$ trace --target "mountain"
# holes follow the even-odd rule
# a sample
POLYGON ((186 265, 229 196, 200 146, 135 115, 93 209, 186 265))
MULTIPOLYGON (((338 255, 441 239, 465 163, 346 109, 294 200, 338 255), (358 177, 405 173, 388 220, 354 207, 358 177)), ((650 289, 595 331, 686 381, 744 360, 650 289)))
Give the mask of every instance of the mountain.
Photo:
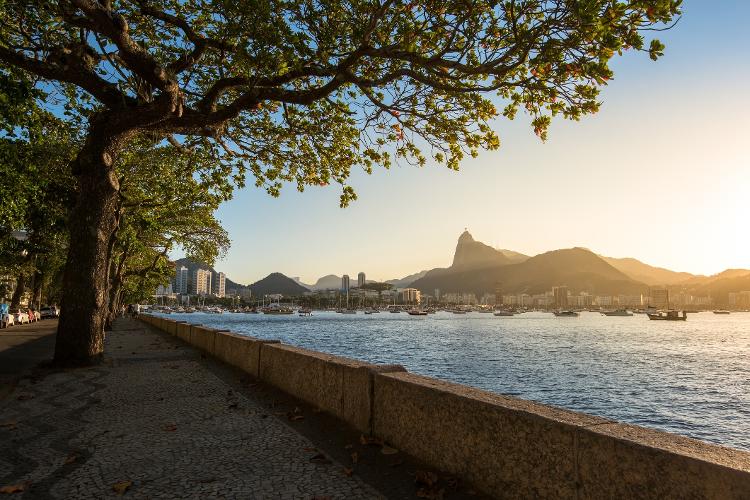
POLYGON ((253 296, 261 296, 271 294, 281 294, 287 296, 298 296, 310 290, 302 286, 292 279, 280 273, 276 272, 270 274, 266 277, 248 286, 252 292, 253 296))
POLYGON ((317 280, 315 284, 310 287, 313 290, 337 290, 341 288, 341 277, 332 274, 321 277, 317 280))
POLYGON ((744 269, 729 269, 717 274, 707 277, 699 277, 703 279, 690 280, 687 284, 683 283, 678 285, 682 290, 686 290, 696 296, 711 296, 717 304, 726 304, 728 301, 728 293, 736 292, 750 291, 750 270, 744 269))
MULTIPOLYGON (((454 255, 453 264, 449 269, 455 271, 461 270, 466 271, 474 269, 513 264, 527 260, 529 256, 511 250, 497 249, 475 240, 466 229, 459 237, 454 255)), ((397 288, 411 287, 415 282, 431 272, 434 277, 447 269, 444 268, 437 268, 430 270, 424 270, 400 279, 389 280, 386 282, 397 288)))
POLYGON ((600 256, 605 261, 631 278, 651 286, 672 285, 697 277, 695 275, 685 272, 676 272, 663 268, 651 266, 633 258, 616 258, 600 256))
POLYGON ((519 263, 527 260, 530 256, 514 251, 505 249, 498 249, 497 251, 501 253, 506 257, 513 263, 519 263))
POLYGON ((305 283, 301 281, 300 277, 293 277, 289 278, 291 279, 301 286, 307 288, 308 290, 312 290, 314 289, 314 285, 310 285, 305 283))
POLYGON ((443 292, 472 292, 478 295, 494 292, 498 285, 505 293, 524 293, 535 294, 547 292, 554 286, 566 285, 574 294, 584 291, 594 294, 637 294, 647 290, 647 285, 631 278, 589 250, 582 248, 556 250, 525 259, 516 258, 515 264, 508 256, 493 248, 474 240, 468 232, 464 232, 459 238, 452 266, 448 268, 433 269, 410 285, 427 293, 439 289, 443 292))
POLYGON ((468 231, 464 231, 459 237, 454 256, 453 263, 451 267, 456 269, 461 268, 465 269, 503 265, 509 264, 513 261, 503 253, 483 243, 476 241, 468 231))
POLYGON ((398 279, 394 279, 386 281, 386 283, 390 284, 395 288, 403 288, 410 287, 413 282, 422 277, 430 271, 424 270, 417 273, 409 275, 405 277, 398 279))

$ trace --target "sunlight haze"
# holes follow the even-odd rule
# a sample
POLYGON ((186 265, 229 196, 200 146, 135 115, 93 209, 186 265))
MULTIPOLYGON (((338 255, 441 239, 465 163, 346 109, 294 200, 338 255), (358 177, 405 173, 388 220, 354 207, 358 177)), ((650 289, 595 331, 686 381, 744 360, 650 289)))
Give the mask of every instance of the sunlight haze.
POLYGON ((713 274, 728 268, 750 268, 750 237, 747 230, 747 199, 750 176, 747 151, 750 62, 745 52, 750 40, 745 24, 750 8, 746 2, 684 2, 684 16, 674 29, 659 35, 667 46, 665 56, 656 64, 645 54, 628 54, 614 60, 615 78, 603 92, 601 112, 577 122, 554 120, 546 144, 538 140, 524 115, 511 122, 500 117, 494 125, 501 138, 501 149, 464 160, 460 173, 429 165, 422 169, 402 165, 389 171, 376 170, 371 177, 356 171, 350 181, 360 197, 349 208, 339 209, 337 187, 310 189, 301 194, 288 185, 275 200, 256 188, 245 188, 219 210, 219 216, 233 240, 229 254, 215 266, 237 282, 250 283, 276 270, 310 284, 323 275, 366 272, 368 279, 384 280, 450 264, 458 236, 466 227, 479 242, 532 255, 555 249, 582 246, 606 256, 633 257, 652 265, 699 274, 713 274))

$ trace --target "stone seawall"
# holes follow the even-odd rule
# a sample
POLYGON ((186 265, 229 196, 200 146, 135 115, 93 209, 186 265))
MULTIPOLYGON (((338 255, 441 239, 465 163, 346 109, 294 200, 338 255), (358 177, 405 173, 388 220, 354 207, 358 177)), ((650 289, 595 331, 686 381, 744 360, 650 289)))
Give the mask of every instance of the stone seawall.
POLYGON ((750 453, 705 443, 689 438, 552 407, 410 373, 398 365, 377 365, 178 321, 159 316, 141 315, 142 320, 249 374, 331 414, 364 433, 371 434, 437 468, 462 477, 488 495, 505 498, 663 498, 750 499, 750 453))

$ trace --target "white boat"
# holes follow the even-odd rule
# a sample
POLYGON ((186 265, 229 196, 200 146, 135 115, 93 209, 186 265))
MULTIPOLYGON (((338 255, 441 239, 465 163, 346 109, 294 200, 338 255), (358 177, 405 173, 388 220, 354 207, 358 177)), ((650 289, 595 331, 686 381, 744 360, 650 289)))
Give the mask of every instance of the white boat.
POLYGON ((510 311, 501 310, 497 310, 493 312, 494 317, 495 316, 502 317, 514 316, 515 313, 510 311))

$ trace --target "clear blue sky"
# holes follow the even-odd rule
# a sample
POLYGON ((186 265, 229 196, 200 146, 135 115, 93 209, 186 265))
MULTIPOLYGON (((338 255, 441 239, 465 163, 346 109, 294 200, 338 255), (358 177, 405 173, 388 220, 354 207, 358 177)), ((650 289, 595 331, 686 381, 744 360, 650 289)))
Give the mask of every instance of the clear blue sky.
POLYGON ((449 265, 458 235, 467 227, 478 241, 534 255, 552 249, 583 246, 608 256, 628 256, 676 270, 710 274, 732 266, 750 268, 750 160, 748 155, 750 102, 748 82, 750 78, 750 2, 690 0, 684 3, 684 16, 676 28, 658 36, 667 44, 666 55, 655 64, 644 54, 629 54, 614 61, 615 78, 603 92, 601 112, 580 122, 554 122, 547 143, 540 143, 523 117, 495 122, 502 144, 501 149, 464 162, 459 173, 431 165, 425 168, 401 167, 368 176, 358 172, 350 179, 360 198, 347 209, 339 209, 336 187, 310 189, 300 195, 290 185, 278 200, 253 187, 239 191, 218 213, 232 240, 232 249, 216 267, 237 282, 250 283, 276 270, 312 283, 321 275, 366 272, 369 279, 386 280, 430 268, 449 265))

